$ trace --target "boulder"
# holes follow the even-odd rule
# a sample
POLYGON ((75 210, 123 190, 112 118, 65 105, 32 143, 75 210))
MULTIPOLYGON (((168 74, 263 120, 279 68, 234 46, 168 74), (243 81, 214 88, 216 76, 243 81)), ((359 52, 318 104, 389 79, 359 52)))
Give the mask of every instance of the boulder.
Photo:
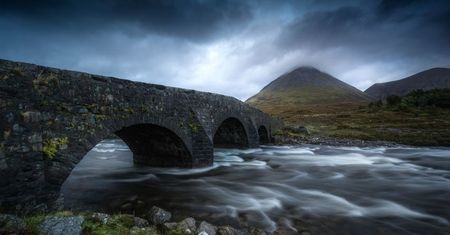
POLYGON ((202 221, 199 226, 199 227, 197 231, 198 234, 207 235, 215 235, 217 230, 218 229, 214 226, 205 221, 202 221))
POLYGON ((149 227, 140 228, 135 226, 130 229, 130 235, 159 235, 158 231, 155 228, 149 227))
POLYGON ((146 219, 153 224, 157 225, 159 224, 163 224, 166 222, 170 221, 172 215, 171 214, 171 213, 161 208, 155 206, 154 205, 146 215, 146 219))
POLYGON ((81 216, 72 216, 68 217, 48 217, 38 226, 39 234, 44 235, 82 235, 82 223, 84 222, 84 218, 81 216))
POLYGON ((217 234, 220 235, 246 235, 249 234, 241 230, 236 229, 230 226, 219 226, 217 229, 217 234))
POLYGON ((24 221, 20 218, 13 215, 5 214, 0 214, 0 234, 22 234, 24 233, 26 229, 26 225, 24 221))
POLYGON ((164 227, 167 232, 170 233, 192 234, 194 234, 195 233, 197 228, 196 226, 196 222, 194 218, 189 217, 177 223, 171 222, 173 223, 164 223, 164 227))
POLYGON ((148 227, 149 226, 149 222, 145 219, 138 217, 134 217, 134 226, 140 228, 148 227))
POLYGON ((93 213, 91 217, 91 219, 95 222, 97 222, 103 224, 107 224, 110 218, 110 215, 103 213, 93 213))
POLYGON ((303 134, 310 135, 310 131, 304 126, 296 125, 294 126, 293 126, 289 129, 292 129, 294 132, 303 134))

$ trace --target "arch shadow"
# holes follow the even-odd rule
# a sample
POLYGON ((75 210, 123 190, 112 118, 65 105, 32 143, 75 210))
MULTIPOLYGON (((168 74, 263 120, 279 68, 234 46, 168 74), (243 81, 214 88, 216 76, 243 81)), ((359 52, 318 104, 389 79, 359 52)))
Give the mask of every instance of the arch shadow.
POLYGON ((269 134, 267 128, 263 125, 262 125, 258 128, 259 144, 266 144, 270 143, 270 139, 269 134))
POLYGON ((192 156, 183 140, 175 133, 169 129, 158 125, 150 124, 138 124, 122 128, 114 133, 125 142, 133 153, 134 163, 160 167, 192 167, 193 161, 192 156))
POLYGON ((219 126, 216 131, 214 135, 213 142, 214 147, 229 148, 245 148, 249 147, 248 135, 247 134, 243 124, 237 118, 231 117, 224 120, 219 126))

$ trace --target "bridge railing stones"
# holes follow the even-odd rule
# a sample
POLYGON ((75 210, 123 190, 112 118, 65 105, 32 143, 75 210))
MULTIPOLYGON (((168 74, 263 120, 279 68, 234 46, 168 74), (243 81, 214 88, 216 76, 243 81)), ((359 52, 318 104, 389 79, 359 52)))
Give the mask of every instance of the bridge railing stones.
POLYGON ((22 63, 0 60, 0 209, 4 211, 14 211, 20 213, 35 212, 41 210, 49 210, 58 196, 60 187, 75 166, 96 144, 122 128, 140 124, 151 124, 163 127, 176 134, 184 143, 192 158, 192 167, 200 167, 212 164, 213 158, 213 135, 223 120, 232 117, 238 118, 245 128, 250 146, 258 146, 258 127, 264 125, 270 134, 283 125, 280 121, 232 97, 209 93, 131 81, 22 63))

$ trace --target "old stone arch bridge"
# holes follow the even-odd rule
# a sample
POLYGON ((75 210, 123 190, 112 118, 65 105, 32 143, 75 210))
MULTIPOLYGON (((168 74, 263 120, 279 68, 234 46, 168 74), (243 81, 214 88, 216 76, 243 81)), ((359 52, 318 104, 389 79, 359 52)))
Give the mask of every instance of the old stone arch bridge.
POLYGON ((56 69, 29 64, 0 60, 0 210, 5 211, 15 211, 23 213, 48 210, 57 205, 60 187, 75 166, 93 146, 113 133, 121 138, 130 147, 136 163, 167 167, 203 167, 213 164, 213 147, 254 147, 271 140, 271 134, 282 125, 280 121, 232 97, 215 94, 142 83, 83 73, 56 69))

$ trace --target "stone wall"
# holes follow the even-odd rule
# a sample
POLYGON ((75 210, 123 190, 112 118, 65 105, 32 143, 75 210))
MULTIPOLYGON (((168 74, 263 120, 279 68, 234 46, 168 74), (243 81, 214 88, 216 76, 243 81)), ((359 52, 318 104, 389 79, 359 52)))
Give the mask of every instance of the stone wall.
MULTIPOLYGON (((134 134, 138 135, 140 130, 145 132, 145 128, 126 129, 140 125, 153 126, 173 134, 173 139, 180 139, 179 143, 172 145, 172 149, 179 150, 179 166, 194 167, 203 167, 213 163, 213 136, 223 121, 231 117, 240 121, 245 129, 249 147, 259 145, 258 127, 264 126, 270 134, 283 124, 279 121, 232 97, 208 93, 129 81, 120 79, 8 61, 0 59, 0 209, 6 211, 15 211, 23 213, 50 210, 59 194, 59 189, 74 167, 93 146, 113 133, 118 133, 140 157, 139 162, 143 162, 142 158, 148 150, 139 147, 139 138, 131 138, 134 134)), ((163 156, 173 157, 169 152, 160 152, 163 156)), ((168 161, 148 161, 149 163, 162 162, 166 165, 168 161)), ((158 136, 166 136, 163 131, 158 136)))

